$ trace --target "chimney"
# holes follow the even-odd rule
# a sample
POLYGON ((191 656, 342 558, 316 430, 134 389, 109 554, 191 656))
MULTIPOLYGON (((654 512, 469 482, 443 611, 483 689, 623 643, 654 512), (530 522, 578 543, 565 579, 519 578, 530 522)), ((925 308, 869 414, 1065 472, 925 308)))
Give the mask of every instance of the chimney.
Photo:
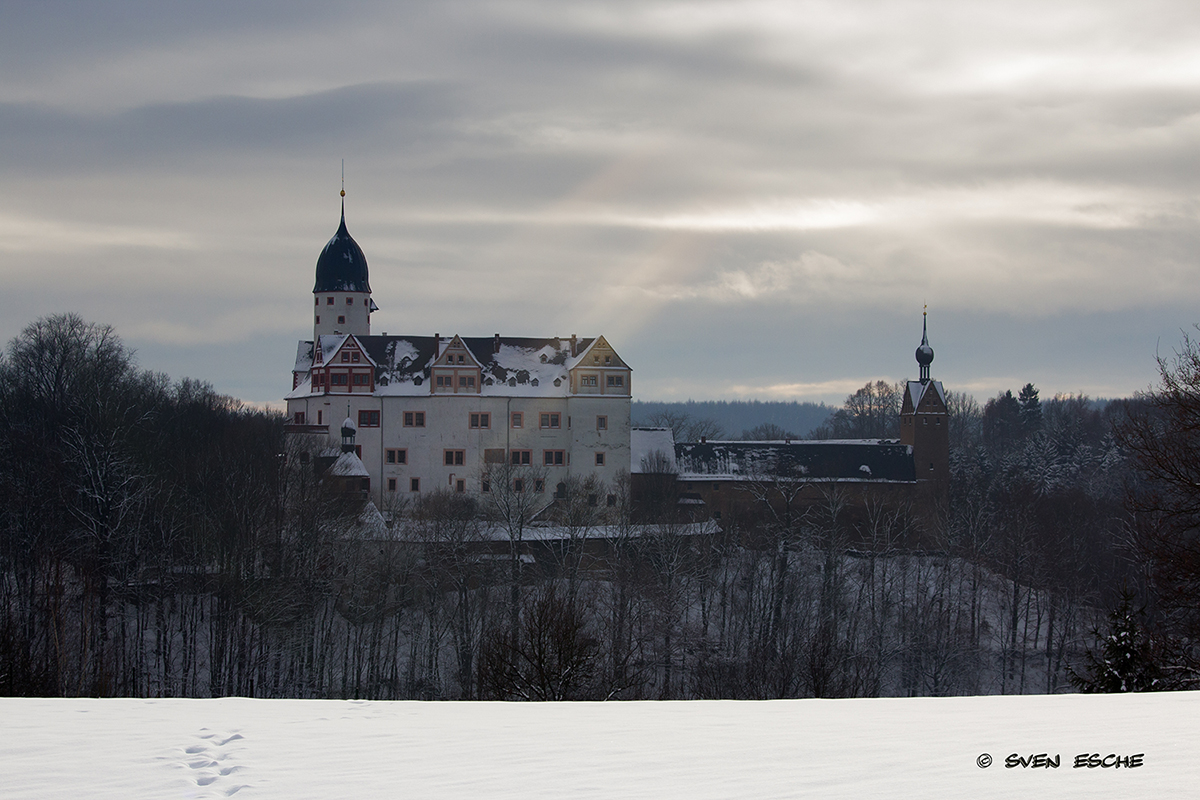
POLYGON ((574 357, 577 355, 577 338, 576 334, 572 334, 570 338, 570 348, 571 356, 574 357))
POLYGON ((434 358, 436 359, 440 354, 440 334, 435 332, 434 337, 435 341, 434 358))
POLYGON ((700 440, 702 444, 706 443, 707 439, 707 437, 702 435, 700 440))
POLYGON ((500 334, 497 332, 494 337, 494 345, 493 350, 494 354, 498 354, 500 351, 500 334))

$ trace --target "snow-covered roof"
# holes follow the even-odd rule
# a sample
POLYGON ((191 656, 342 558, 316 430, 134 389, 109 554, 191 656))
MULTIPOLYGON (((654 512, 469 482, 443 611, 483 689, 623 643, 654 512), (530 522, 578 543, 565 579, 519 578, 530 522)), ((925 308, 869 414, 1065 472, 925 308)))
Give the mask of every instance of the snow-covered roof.
POLYGON ((632 473, 643 473, 649 471, 660 471, 648 469, 656 459, 651 458, 652 453, 661 453, 670 466, 670 471, 677 470, 675 444, 671 428, 633 428, 630 435, 631 467, 632 473))
MULTIPOLYGON (((495 337, 462 337, 461 341, 479 365, 481 372, 480 394, 484 396, 567 396, 570 391, 569 370, 592 345, 596 339, 586 338, 576 340, 576 357, 571 356, 570 338, 501 337, 498 341, 495 337)), ((454 337, 414 336, 354 336, 375 367, 375 395, 416 396, 429 394, 430 371, 438 355, 454 337)), ((319 340, 323 363, 328 365, 333 355, 348 337, 344 335, 322 335, 319 340)), ((313 365, 311 358, 312 342, 301 342, 298 347, 296 371, 308 371, 313 365)), ((302 380, 287 398, 303 397, 312 394, 311 381, 302 380)), ((608 368, 629 369, 622 363, 608 368)))
POLYGON ((944 408, 946 404, 946 398, 944 389, 940 381, 931 380, 926 383, 922 383, 919 381, 909 381, 907 387, 907 392, 912 401, 913 409, 918 407, 927 391, 933 390, 944 408))
POLYGON ((916 479, 911 447, 894 440, 809 440, 766 442, 724 441, 676 444, 675 451, 680 480, 748 480, 785 478, 818 482, 912 482, 916 479))
POLYGON ((353 452, 343 452, 329 469, 326 474, 337 477, 357 477, 368 478, 369 474, 360 458, 353 452))

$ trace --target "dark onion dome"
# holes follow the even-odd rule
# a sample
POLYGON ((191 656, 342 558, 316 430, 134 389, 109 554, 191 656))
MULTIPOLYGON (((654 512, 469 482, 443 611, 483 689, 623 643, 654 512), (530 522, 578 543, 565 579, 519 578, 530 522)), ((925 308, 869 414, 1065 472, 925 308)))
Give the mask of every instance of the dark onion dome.
POLYGON ((351 237, 347 231, 343 204, 340 226, 335 234, 322 251, 316 265, 316 279, 313 292, 370 292, 367 261, 361 248, 351 237))
POLYGON ((934 358, 934 352, 928 342, 926 322, 923 316, 923 334, 921 343, 915 353, 915 358, 919 365, 927 367, 931 363, 934 358))

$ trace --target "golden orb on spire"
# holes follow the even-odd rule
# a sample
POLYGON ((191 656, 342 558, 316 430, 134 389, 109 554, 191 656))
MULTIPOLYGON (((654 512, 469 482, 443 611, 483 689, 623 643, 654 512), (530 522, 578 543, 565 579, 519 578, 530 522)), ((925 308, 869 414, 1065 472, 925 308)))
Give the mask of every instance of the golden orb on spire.
POLYGON ((346 193, 345 192, 343 188, 340 192, 340 196, 344 198, 346 193))

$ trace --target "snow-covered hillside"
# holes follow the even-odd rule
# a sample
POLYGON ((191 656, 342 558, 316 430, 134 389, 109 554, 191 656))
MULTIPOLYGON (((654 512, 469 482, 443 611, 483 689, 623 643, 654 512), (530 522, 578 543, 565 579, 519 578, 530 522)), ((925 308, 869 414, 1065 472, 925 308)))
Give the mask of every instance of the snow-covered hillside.
POLYGON ((218 700, 0 699, 0 796, 7 798, 371 798, 764 798, 797 797, 1112 798, 1189 796, 1200 777, 1200 693, 833 700, 506 704, 222 699, 218 700), (1059 761, 1058 767, 1005 766, 1012 753, 1032 763, 1059 761), (1075 767, 1076 756, 1094 754, 1111 766, 1075 767), (993 760, 985 769, 978 764, 985 753, 993 760), (1116 767, 1116 758, 1141 755, 1116 767))

